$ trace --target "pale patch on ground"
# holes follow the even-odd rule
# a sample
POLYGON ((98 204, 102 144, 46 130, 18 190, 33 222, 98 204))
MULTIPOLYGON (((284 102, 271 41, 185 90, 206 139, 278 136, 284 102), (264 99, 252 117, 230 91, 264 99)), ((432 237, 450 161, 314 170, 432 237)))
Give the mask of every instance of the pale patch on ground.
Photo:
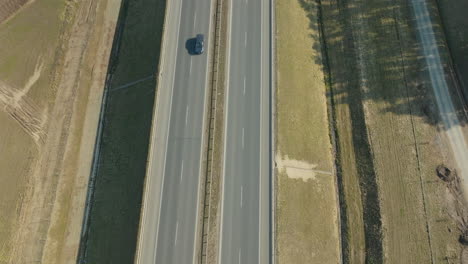
POLYGON ((316 170, 317 164, 311 164, 305 161, 302 161, 291 159, 287 156, 281 157, 281 155, 277 154, 275 159, 277 168, 281 173, 286 173, 287 176, 292 179, 302 179, 305 183, 309 180, 315 180, 317 175, 319 174, 332 175, 332 173, 327 171, 320 170, 316 170))
POLYGON ((38 62, 37 62, 35 67, 34 72, 29 78, 26 83, 23 89, 17 92, 15 97, 15 101, 18 101, 27 94, 33 85, 37 82, 41 75, 41 73, 44 67, 44 62, 39 58, 38 62))
POLYGON ((30 98, 26 97, 27 94, 31 88, 37 81, 40 77, 43 66, 42 62, 36 64, 35 72, 30 76, 23 89, 14 89, 0 79, 0 105, 6 113, 8 113, 20 126, 27 134, 31 136, 39 146, 44 141, 44 132, 42 127, 45 122, 45 116, 41 114, 38 106, 30 98))
POLYGON ((7 20, 13 16, 17 12, 26 4, 27 4, 28 0, 2 0, 0 4, 0 23, 6 22, 7 20))

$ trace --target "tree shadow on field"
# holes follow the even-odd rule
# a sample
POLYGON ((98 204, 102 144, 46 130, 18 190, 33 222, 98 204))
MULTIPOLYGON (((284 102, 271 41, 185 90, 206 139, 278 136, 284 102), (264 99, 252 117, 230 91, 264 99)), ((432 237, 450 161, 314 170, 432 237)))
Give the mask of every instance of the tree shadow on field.
MULTIPOLYGON (((314 31, 319 31, 321 35, 320 41, 315 33, 308 36, 314 40, 311 48, 323 56, 313 56, 313 61, 318 65, 322 66, 325 72, 331 72, 329 77, 336 103, 343 103, 347 105, 349 97, 353 95, 348 88, 347 84, 354 82, 360 87, 361 101, 367 101, 384 102, 386 106, 382 109, 383 113, 388 112, 400 115, 410 115, 422 117, 428 124, 444 129, 437 107, 426 61, 424 57, 410 3, 402 0, 395 0, 373 1, 364 3, 357 1, 342 1, 298 0, 302 7, 306 12, 310 22, 309 27, 314 31), (334 59, 344 63, 333 63, 334 59), (345 58, 337 58, 339 53, 345 58)), ((459 92, 458 85, 453 77, 453 70, 450 64, 442 29, 439 24, 432 24, 442 60, 442 64, 451 95, 454 100, 454 112, 445 115, 459 117, 461 127, 467 125, 467 118, 459 92)), ((433 4, 429 4, 429 13, 434 14, 438 13, 437 7, 433 4)))
MULTIPOLYGON (((361 249, 348 239, 349 233, 348 227, 350 210, 344 195, 347 187, 343 186, 343 171, 339 164, 341 160, 340 145, 336 144, 337 168, 340 208, 343 262, 348 263, 353 261, 352 251, 361 250, 366 263, 383 263, 381 210, 374 165, 367 133, 363 103, 373 104, 372 109, 379 109, 377 114, 392 114, 419 118, 428 124, 442 130, 446 129, 438 112, 436 101, 430 80, 429 72, 420 42, 411 4, 411 1, 397 0, 353 1, 341 0, 298 0, 301 6, 306 12, 310 22, 309 28, 320 33, 320 38, 313 34, 309 35, 315 44, 311 47, 323 58, 311 58, 316 64, 322 67, 325 73, 328 90, 327 96, 331 105, 330 116, 333 125, 336 121, 336 106, 345 105, 349 110, 354 158, 357 165, 358 183, 361 193, 362 213, 365 244, 365 249, 361 249)), ((454 104, 455 109, 453 113, 443 113, 450 118, 458 117, 461 126, 467 126, 464 104, 460 98, 457 85, 453 75, 441 26, 433 25, 437 46, 441 47, 440 54, 442 59, 444 72, 454 104)), ((433 3, 429 3, 429 14, 437 14, 437 8, 433 3)), ((335 127, 334 135, 337 139, 341 136, 335 127)))

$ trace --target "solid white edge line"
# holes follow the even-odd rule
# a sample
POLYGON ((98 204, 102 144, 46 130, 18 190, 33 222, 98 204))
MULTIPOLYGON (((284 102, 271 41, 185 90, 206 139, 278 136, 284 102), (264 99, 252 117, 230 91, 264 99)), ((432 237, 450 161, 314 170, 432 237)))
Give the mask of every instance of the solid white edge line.
MULTIPOLYGON (((198 263, 197 259, 198 257, 196 253, 197 242, 199 229, 199 209, 202 197, 202 195, 205 196, 200 191, 201 184, 202 180, 202 170, 204 161, 203 156, 205 149, 205 139, 206 141, 205 132, 205 125, 207 117, 208 101, 209 78, 210 74, 209 70, 210 58, 214 55, 210 53, 211 49, 208 49, 207 56, 205 72, 205 87, 203 112, 202 133, 201 135, 202 139, 200 147, 199 171, 198 176, 197 200, 196 213, 194 236, 193 240, 192 263, 194 264, 198 263)), ((209 38, 207 43, 212 44, 212 40, 213 38, 211 29, 214 16, 212 14, 215 1, 211 0, 209 14, 210 15, 208 31, 207 33, 209 38)))
POLYGON ((258 263, 261 264, 262 249, 261 246, 262 215, 262 167, 263 162, 262 159, 262 145, 263 119, 263 93, 264 89, 263 84, 263 43, 264 13, 263 6, 264 1, 261 0, 261 24, 260 33, 261 31, 260 38, 260 51, 261 49, 260 56, 260 129, 259 134, 260 132, 259 139, 260 142, 259 147, 260 148, 259 155, 259 213, 259 219, 258 240, 258 263))
MULTIPOLYGON (((169 111, 169 118, 166 137, 166 146, 163 166, 161 188, 159 205, 158 216, 158 225, 156 233, 156 237, 155 248, 154 252, 153 261, 156 262, 156 255, 157 251, 158 239, 160 224, 160 220, 162 204, 164 190, 165 170, 167 158, 168 144, 168 140, 169 136, 172 113, 172 107, 173 97, 175 78, 175 73, 177 65, 177 62, 178 52, 176 48, 176 52, 174 68, 174 73, 172 83, 169 111)), ((180 3, 179 10, 179 23, 177 28, 176 39, 176 43, 178 43, 179 37, 180 26, 181 24, 180 20, 182 7, 182 3, 180 3)))
POLYGON ((230 69, 231 45, 232 23, 233 6, 232 1, 228 1, 229 5, 228 16, 229 16, 228 23, 228 28, 226 46, 228 50, 228 55, 226 59, 226 78, 225 101, 225 107, 224 132, 224 142, 223 157, 222 178, 221 201, 221 217, 219 233, 219 241, 218 260, 218 264, 221 264, 222 254, 223 223, 224 221, 224 211, 225 189, 225 179, 226 157, 227 135, 228 118, 229 106, 229 91, 230 87, 229 83, 230 79, 230 69))
POLYGON ((276 223, 275 219, 276 211, 276 195, 275 191, 276 179, 276 172, 272 165, 275 161, 275 150, 276 152, 275 143, 275 113, 276 109, 275 107, 276 85, 276 62, 275 58, 276 54, 276 45, 275 38, 276 34, 275 27, 275 0, 269 0, 270 7, 269 8, 269 14, 270 34, 269 39, 270 43, 269 56, 270 68, 270 94, 271 102, 269 110, 271 116, 270 120, 271 124, 270 139, 271 147, 269 150, 272 154, 269 161, 271 165, 269 168, 271 184, 269 187, 270 195, 271 199, 269 200, 270 204, 269 212, 271 212, 270 225, 271 223, 271 231, 269 245, 272 249, 269 253, 271 259, 270 263, 276 264, 276 248, 275 239, 276 223))

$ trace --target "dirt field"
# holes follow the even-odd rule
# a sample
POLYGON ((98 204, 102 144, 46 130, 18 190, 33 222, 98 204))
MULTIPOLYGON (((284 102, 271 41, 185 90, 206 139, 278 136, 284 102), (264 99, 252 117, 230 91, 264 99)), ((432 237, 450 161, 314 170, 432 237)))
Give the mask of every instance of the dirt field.
POLYGON ((336 185, 333 166, 332 151, 328 124, 325 82, 321 61, 317 14, 315 1, 277 0, 276 12, 277 42, 277 102, 276 106, 277 120, 277 147, 276 166, 278 178, 277 184, 276 237, 278 263, 340 263, 340 245, 338 205, 336 185))
POLYGON ((436 165, 443 163, 452 166, 451 151, 440 129, 434 98, 418 42, 411 8, 406 1, 347 1, 321 0, 321 23, 324 34, 325 53, 333 116, 337 142, 338 182, 340 191, 341 225, 344 263, 456 263, 460 261, 461 247, 457 240, 460 234, 453 216, 453 197, 435 172, 436 165))
MULTIPOLYGON (((60 0, 29 1, 22 9, 1 9, 4 18, 7 11, 14 15, 0 22, 0 119, 1 124, 0 131, 0 165, 2 169, 0 176, 0 212, 0 263, 74 263, 78 247, 83 209, 97 122, 98 112, 109 51, 115 23, 115 10, 108 7, 105 2, 84 1, 79 4, 60 0)), ((11 1, 3 3, 22 5, 11 1)))
POLYGON ((140 216, 140 211, 149 143, 149 139, 155 95, 156 80, 165 10, 165 0, 153 0, 133 1, 123 0, 119 22, 118 37, 115 42, 108 73, 111 77, 107 83, 107 92, 106 106, 103 110, 103 122, 99 155, 93 171, 95 182, 90 214, 80 252, 80 263, 133 263, 140 216))

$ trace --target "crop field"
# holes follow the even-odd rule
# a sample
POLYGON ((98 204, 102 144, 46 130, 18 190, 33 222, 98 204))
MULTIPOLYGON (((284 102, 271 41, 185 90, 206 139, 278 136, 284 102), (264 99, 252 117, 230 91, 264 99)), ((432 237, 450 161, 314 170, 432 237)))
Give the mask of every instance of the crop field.
POLYGON ((24 6, 28 1, 29 0, 4 0, 0 5, 0 23, 1 23, 12 17, 16 13, 20 11, 20 8, 24 6))
MULTIPOLYGON (((445 183, 438 178, 434 168, 440 164, 454 167, 449 146, 445 140, 439 121, 435 101, 424 60, 420 55, 421 49, 418 40, 410 1, 347 1, 321 0, 320 21, 323 32, 322 42, 326 63, 333 122, 337 145, 337 165, 340 199, 341 231, 344 263, 459 263, 461 251, 457 221, 453 216, 453 197, 449 192, 445 183)), ((447 59, 447 54, 441 41, 443 59, 447 59)), ((436 30, 437 37, 441 40, 441 32, 436 30)))
POLYGON ((340 247, 338 201, 332 155, 332 147, 329 135, 326 89, 320 50, 314 49, 320 45, 315 1, 280 0, 276 2, 277 50, 277 100, 276 104, 277 122, 277 137, 276 162, 277 178, 276 239, 278 263, 340 263, 340 247))
POLYGON ((97 159, 97 166, 92 169, 95 176, 95 182, 93 195, 90 201, 91 207, 85 238, 81 241, 80 259, 81 263, 133 263, 135 252, 147 158, 156 84, 156 80, 165 10, 165 0, 151 0, 135 1, 123 0, 119 18, 119 25, 114 42, 108 75, 112 77, 107 83, 107 102, 103 114, 103 122, 100 149, 97 159))
POLYGON ((0 167, 0 249, 0 263, 74 263, 78 247, 85 196, 97 121, 99 112, 95 111, 100 102, 105 74, 102 69, 107 67, 109 45, 105 45, 113 34, 112 15, 106 2, 85 1, 78 3, 59 0, 28 1, 24 6, 24 1, 4 1, 0 7, 0 123, 0 167))
MULTIPOLYGON (((60 16, 64 9, 64 0, 47 0, 36 3, 23 10, 10 20, 0 24, 0 88, 0 120, 1 124, 0 129, 0 166, 2 170, 0 177, 0 238, 0 263, 9 263, 12 250, 15 246, 14 241, 23 201, 26 194, 31 170, 40 152, 39 146, 44 136, 44 123, 48 113, 46 109, 49 100, 53 100, 54 93, 50 88, 52 80, 55 49, 59 44, 60 28, 62 24, 60 16), (31 23, 35 25, 35 30, 27 30, 31 23), (49 23, 45 22, 47 16, 49 23), (36 43, 32 47, 30 43, 36 43)), ((1 10, 2 17, 7 18, 6 10, 1 10)), ((17 10, 10 10, 9 15, 17 10)))

